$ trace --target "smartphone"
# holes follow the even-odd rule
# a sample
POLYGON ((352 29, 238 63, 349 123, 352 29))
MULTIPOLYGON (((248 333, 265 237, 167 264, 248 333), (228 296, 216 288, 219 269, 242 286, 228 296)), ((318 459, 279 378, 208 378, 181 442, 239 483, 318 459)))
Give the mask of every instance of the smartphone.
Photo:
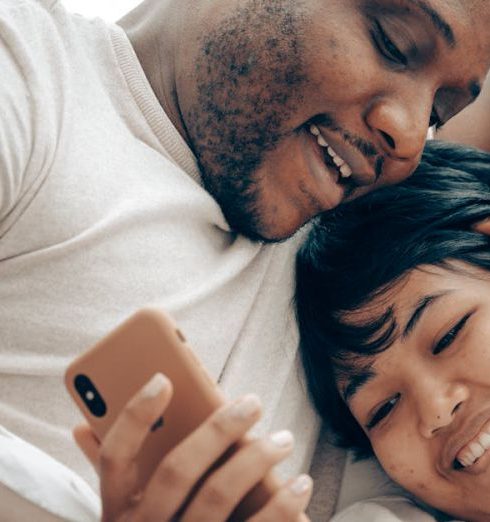
MULTIPOLYGON (((162 417, 156 420, 149 433, 138 458, 138 483, 142 488, 146 483, 163 457, 225 402, 225 398, 217 385, 209 375, 188 344, 183 334, 169 315, 158 309, 144 309, 136 313, 86 352, 71 363, 65 372, 65 385, 99 440, 103 438, 127 402, 155 373, 160 372, 169 378, 173 386, 173 396, 162 417)), ((243 520, 259 510, 277 489, 279 484, 272 472, 244 498, 230 520, 243 520)))

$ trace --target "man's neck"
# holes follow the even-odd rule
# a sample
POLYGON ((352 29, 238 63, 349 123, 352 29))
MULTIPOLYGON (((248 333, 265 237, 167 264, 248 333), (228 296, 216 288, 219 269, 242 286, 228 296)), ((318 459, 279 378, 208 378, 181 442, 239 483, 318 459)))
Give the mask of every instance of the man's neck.
POLYGON ((132 45, 153 90, 162 107, 182 137, 188 142, 187 136, 179 107, 176 64, 179 50, 180 40, 183 30, 187 1, 183 0, 176 2, 172 0, 145 0, 121 19, 118 23, 126 33, 132 45))

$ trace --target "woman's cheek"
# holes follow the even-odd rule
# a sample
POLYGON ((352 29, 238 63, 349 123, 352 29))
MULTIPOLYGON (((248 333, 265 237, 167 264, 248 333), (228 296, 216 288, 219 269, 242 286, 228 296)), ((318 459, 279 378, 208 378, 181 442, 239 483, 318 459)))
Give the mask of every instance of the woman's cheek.
POLYGON ((420 455, 415 449, 411 450, 409 446, 400 441, 391 441, 385 440, 373 448, 377 457, 381 465, 390 478, 405 488, 415 493, 415 489, 418 491, 425 491, 426 487, 424 480, 424 467, 420 459, 420 455))

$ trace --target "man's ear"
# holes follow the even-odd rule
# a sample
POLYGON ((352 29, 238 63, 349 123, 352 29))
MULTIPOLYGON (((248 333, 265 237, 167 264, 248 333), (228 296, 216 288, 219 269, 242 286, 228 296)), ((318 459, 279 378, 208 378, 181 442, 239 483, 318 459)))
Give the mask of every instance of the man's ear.
POLYGON ((490 236, 490 218, 488 218, 484 220, 479 222, 474 225, 473 224, 473 229, 478 232, 486 235, 490 236))

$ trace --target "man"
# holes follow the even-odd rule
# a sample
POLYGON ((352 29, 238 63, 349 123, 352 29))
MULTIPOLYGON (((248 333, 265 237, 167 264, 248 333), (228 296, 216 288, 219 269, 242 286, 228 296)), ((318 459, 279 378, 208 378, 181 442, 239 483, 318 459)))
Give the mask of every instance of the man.
POLYGON ((384 184, 398 182, 410 174, 419 160, 429 125, 440 125, 477 98, 489 65, 488 4, 481 0, 291 1, 147 0, 114 27, 68 14, 55 0, 2 0, 0 4, 2 81, 0 87, 1 119, 0 283, 2 332, 0 414, 4 426, 44 449, 89 478, 89 472, 72 449, 69 430, 79 417, 60 390, 60 378, 68 362, 135 310, 150 303, 165 308, 175 317, 202 361, 231 398, 250 390, 259 394, 265 407, 261 433, 286 425, 296 434, 296 454, 287 471, 307 470, 319 427, 297 380, 296 331, 290 311, 292 260, 298 239, 267 245, 288 238, 316 214, 384 184))

